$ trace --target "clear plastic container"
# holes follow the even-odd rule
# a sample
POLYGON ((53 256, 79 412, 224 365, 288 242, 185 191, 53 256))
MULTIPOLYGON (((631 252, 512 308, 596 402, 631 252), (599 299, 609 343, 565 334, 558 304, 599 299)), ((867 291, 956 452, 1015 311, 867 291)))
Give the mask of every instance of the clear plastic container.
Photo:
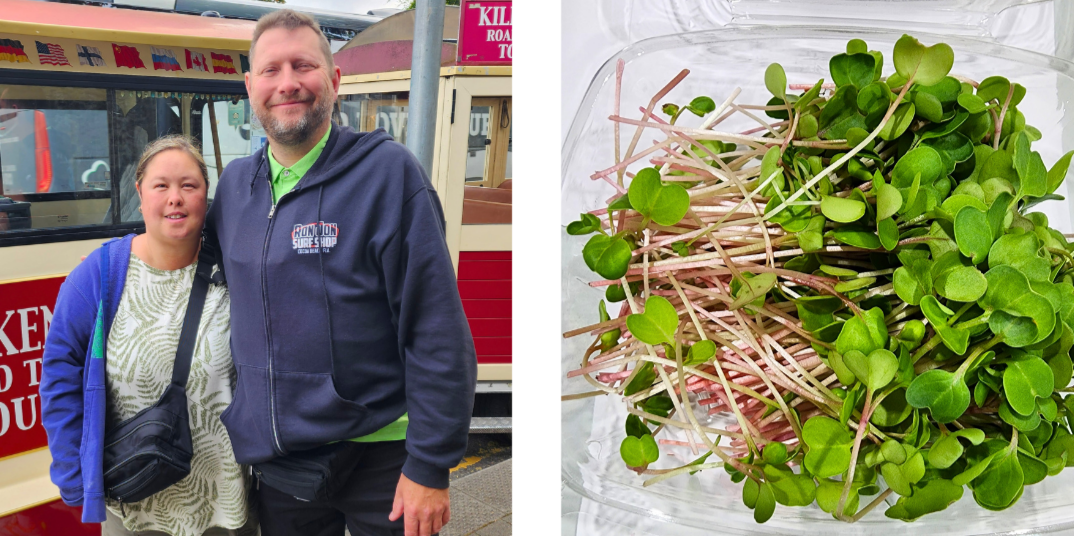
MULTIPOLYGON (((646 488, 643 479, 625 468, 618 453, 626 413, 621 400, 603 396, 562 403, 562 480, 572 491, 597 502, 639 514, 652 521, 716 531, 722 534, 1007 534, 1034 534, 1074 528, 1074 469, 1026 488, 1023 497, 1007 511, 993 512, 977 506, 970 493, 946 510, 911 523, 885 518, 883 504, 856 524, 841 523, 816 507, 796 508, 778 506, 774 518, 760 526, 741 502, 741 484, 733 484, 721 468, 671 479, 646 488)), ((615 192, 606 182, 590 180, 590 174, 613 164, 613 111, 616 61, 626 61, 622 85, 622 116, 636 118, 655 93, 685 67, 691 74, 660 102, 684 103, 701 94, 720 102, 737 87, 743 89, 737 103, 764 103, 770 97, 762 82, 765 69, 772 62, 782 63, 790 83, 814 84, 819 78, 828 79, 828 58, 845 50, 847 40, 858 37, 885 54, 884 76, 892 74, 891 49, 903 30, 851 27, 843 22, 857 18, 845 13, 846 19, 828 20, 825 25, 732 27, 649 39, 634 44, 609 60, 595 77, 564 142, 562 166, 562 224, 575 220, 580 212, 600 208, 615 192)), ((914 31, 910 33, 927 45, 945 41, 956 54, 952 72, 978 80, 999 74, 1028 88, 1020 108, 1030 124, 1039 129, 1044 137, 1033 145, 1049 166, 1074 146, 1074 115, 1066 113, 1074 99, 1074 63, 1002 45, 975 36, 973 29, 956 36, 914 31)), ((601 290, 587 286, 596 277, 585 265, 580 255, 586 237, 572 237, 562 232, 562 327, 564 332, 596 322, 601 290)), ((582 378, 566 379, 567 370, 576 368, 591 337, 584 335, 564 340, 562 348, 563 395, 592 389, 582 378)), ((1070 180, 1056 192, 1069 198, 1037 206, 1049 216, 1052 227, 1070 233, 1070 180)), ((677 460, 663 454, 654 468, 676 467, 693 458, 688 452, 677 460)), ((889 13, 923 4, 909 1, 873 2, 863 4, 886 5, 889 13)), ((634 127, 621 127, 623 149, 633 135, 634 127)), ((799 10, 821 9, 819 2, 808 0, 797 5, 799 10)), ((721 127, 736 132, 756 125, 742 122, 721 127)), ((645 132, 638 147, 646 147, 659 133, 645 132)), ((776 3, 741 0, 735 4, 763 4, 767 14, 776 3)), ((609 516, 609 535, 625 529, 609 516)), ((717 416, 706 420, 717 428, 731 420, 717 416)), ((994 10, 1022 2, 989 2, 994 10)), ((850 9, 848 2, 835 2, 835 6, 850 9)), ((890 496, 886 501, 892 505, 898 497, 890 496)), ((966 2, 945 2, 956 7, 966 2)), ((872 498, 862 497, 862 507, 872 498)), ((638 162, 631 171, 645 166, 638 162)))

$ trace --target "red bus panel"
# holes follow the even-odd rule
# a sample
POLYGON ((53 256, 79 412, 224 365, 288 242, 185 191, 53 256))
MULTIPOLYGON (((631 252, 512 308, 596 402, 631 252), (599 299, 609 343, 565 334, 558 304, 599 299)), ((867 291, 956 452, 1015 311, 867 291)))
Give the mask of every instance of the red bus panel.
POLYGON ((511 363, 511 311, 512 307, 511 292, 512 259, 510 251, 490 251, 482 252, 460 251, 458 284, 464 310, 468 319, 474 340, 478 363, 484 364, 501 363, 511 363))
POLYGON ((0 535, 9 536, 101 536, 101 524, 81 524, 81 507, 67 507, 61 500, 48 503, 33 507, 11 515, 0 518, 0 535))
POLYGON ((46 446, 47 438, 41 420, 41 404, 38 392, 41 375, 41 361, 45 339, 50 326, 58 290, 65 277, 55 277, 0 284, 0 458, 46 446))

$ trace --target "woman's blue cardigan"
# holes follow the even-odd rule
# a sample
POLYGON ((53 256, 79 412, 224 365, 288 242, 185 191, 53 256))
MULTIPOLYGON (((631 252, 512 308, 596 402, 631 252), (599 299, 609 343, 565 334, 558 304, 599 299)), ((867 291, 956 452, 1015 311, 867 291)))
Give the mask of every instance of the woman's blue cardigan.
POLYGON ((103 443, 105 432, 106 398, 105 369, 106 341, 123 292, 134 234, 106 243, 92 253, 70 273, 60 289, 44 350, 42 379, 40 385, 43 424, 47 432, 52 461, 50 472, 52 482, 59 487, 63 501, 70 506, 83 506, 82 523, 99 523, 105 520, 103 469, 103 443))

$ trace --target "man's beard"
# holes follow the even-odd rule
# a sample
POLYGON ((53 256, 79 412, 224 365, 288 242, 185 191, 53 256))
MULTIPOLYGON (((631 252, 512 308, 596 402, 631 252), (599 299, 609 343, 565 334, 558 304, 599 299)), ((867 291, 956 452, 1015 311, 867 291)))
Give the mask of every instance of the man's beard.
POLYGON ((287 146, 300 146, 307 142, 328 119, 332 111, 332 100, 330 92, 326 92, 318 97, 301 117, 288 124, 275 118, 269 110, 259 105, 253 106, 257 118, 268 135, 274 142, 287 146))

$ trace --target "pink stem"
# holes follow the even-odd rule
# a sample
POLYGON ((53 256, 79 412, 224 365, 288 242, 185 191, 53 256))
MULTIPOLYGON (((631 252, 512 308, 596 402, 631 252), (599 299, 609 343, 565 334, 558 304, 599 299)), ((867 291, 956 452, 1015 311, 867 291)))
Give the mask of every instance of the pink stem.
MULTIPOLYGON (((619 59, 616 66, 615 98, 614 99, 614 113, 618 116, 620 108, 622 79, 625 63, 624 59, 619 59)), ((615 160, 616 164, 620 164, 620 126, 617 122, 614 126, 614 138, 615 160)), ((618 184, 622 184, 623 180, 622 169, 619 169, 618 184)))

